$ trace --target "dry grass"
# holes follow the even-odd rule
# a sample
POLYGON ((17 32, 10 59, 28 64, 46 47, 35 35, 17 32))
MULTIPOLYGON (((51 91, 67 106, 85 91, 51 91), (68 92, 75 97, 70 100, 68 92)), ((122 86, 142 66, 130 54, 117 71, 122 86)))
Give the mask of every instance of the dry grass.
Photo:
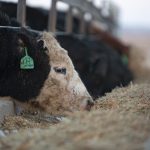
POLYGON ((29 118, 26 118, 22 116, 7 116, 4 121, 1 127, 3 130, 11 130, 9 131, 14 130, 22 129, 33 128, 45 128, 50 126, 51 125, 47 122, 41 121, 39 119, 39 121, 35 119, 34 120, 29 118))
POLYGON ((139 112, 140 114, 144 114, 146 118, 147 117, 150 118, 150 85, 148 84, 138 84, 132 85, 132 84, 127 87, 122 88, 114 89, 112 93, 108 93, 106 96, 99 99, 93 108, 93 110, 103 110, 101 109, 108 110, 112 110, 117 109, 121 112, 123 111, 136 113, 138 116, 139 112))
POLYGON ((150 131, 150 127, 149 125, 150 121, 146 120, 141 116, 137 116, 137 115, 123 112, 118 115, 118 111, 94 111, 90 113, 77 113, 74 117, 71 122, 65 123, 60 124, 44 130, 40 129, 32 130, 26 130, 19 133, 11 136, 2 140, 1 143, 3 149, 24 149, 25 146, 27 150, 34 149, 38 149, 36 150, 43 149, 45 150, 49 148, 53 149, 115 149, 141 149, 144 147, 143 142, 148 138, 150 131))
MULTIPOLYGON (((34 149, 38 150, 40 149, 44 150, 49 149, 74 150, 78 149, 82 150, 86 150, 90 149, 99 150, 111 149, 112 150, 121 149, 125 150, 130 149, 135 150, 146 149, 146 141, 148 141, 150 137, 150 85, 146 84, 140 84, 138 85, 131 85, 125 88, 119 88, 112 91, 112 93, 108 93, 105 97, 100 98, 96 103, 91 112, 77 112, 69 116, 68 115, 68 119, 61 123, 51 126, 51 123, 44 126, 44 122, 40 122, 37 126, 37 121, 21 117, 23 122, 20 122, 18 129, 22 129, 18 133, 5 137, 0 140, 0 149, 25 150, 29 150, 34 149), (26 126, 23 125, 24 119, 26 120, 26 126), (30 129, 34 127, 37 129, 30 129), (42 128, 45 127, 45 129, 42 128)), ((4 127, 11 129, 9 125, 10 120, 6 118, 4 127)), ((14 121, 14 126, 19 122, 14 121)), ((11 117, 15 120, 17 118, 11 117)))

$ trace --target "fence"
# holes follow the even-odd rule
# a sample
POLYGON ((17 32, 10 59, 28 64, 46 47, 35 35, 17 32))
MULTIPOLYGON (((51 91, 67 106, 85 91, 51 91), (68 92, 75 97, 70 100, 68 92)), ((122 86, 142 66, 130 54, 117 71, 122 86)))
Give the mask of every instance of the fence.
MULTIPOLYGON (((95 20, 99 22, 102 22, 106 24, 107 25, 109 24, 107 20, 106 22, 108 23, 105 23, 105 20, 101 15, 100 9, 96 8, 93 4, 93 3, 86 0, 52 0, 51 7, 51 8, 49 11, 48 28, 48 31, 55 32, 56 28, 56 24, 57 14, 56 5, 58 1, 60 1, 68 4, 69 6, 69 10, 67 11, 66 20, 66 26, 65 30, 67 33, 71 33, 72 31, 72 26, 73 12, 73 8, 77 8, 79 12, 80 16, 79 15, 80 21, 80 30, 79 28, 80 33, 84 33, 85 31, 85 20, 84 16, 87 12, 92 15, 92 20, 95 20)), ((25 26, 26 10, 26 0, 18 0, 17 11, 17 20, 22 24, 20 25, 25 26)))

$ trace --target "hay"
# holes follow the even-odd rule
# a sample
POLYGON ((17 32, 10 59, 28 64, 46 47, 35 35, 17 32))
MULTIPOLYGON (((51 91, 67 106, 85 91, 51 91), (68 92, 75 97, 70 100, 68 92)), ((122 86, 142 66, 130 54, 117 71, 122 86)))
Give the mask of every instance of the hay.
POLYGON ((49 126, 50 124, 46 122, 40 121, 32 120, 28 118, 28 119, 21 116, 9 116, 5 117, 5 118, 1 128, 4 130, 17 130, 21 129, 34 128, 44 128, 49 126))
POLYGON ((122 88, 114 89, 112 93, 110 93, 106 94, 106 96, 99 99, 97 101, 94 107, 93 106, 93 110, 97 110, 98 109, 100 110, 105 109, 103 110, 117 109, 121 112, 124 111, 129 112, 129 111, 137 114, 138 115, 142 113, 146 116, 144 117, 150 118, 150 85, 148 84, 138 84, 132 85, 132 84, 127 87, 122 88))
MULTIPOLYGON (((138 85, 131 85, 125 88, 119 88, 114 90, 110 93, 103 97, 98 99, 96 103, 91 112, 77 112, 69 116, 68 115, 68 120, 52 126, 51 124, 44 126, 44 129, 37 125, 35 127, 33 124, 28 128, 19 126, 19 132, 1 139, 0 142, 0 149, 25 150, 38 149, 36 150, 44 149, 42 150, 51 149, 56 149, 67 150, 65 149, 73 150, 78 149, 82 150, 89 149, 93 149, 97 150, 102 149, 109 149, 113 150, 120 149, 127 150, 125 149, 130 149, 134 150, 143 149, 147 147, 147 142, 149 145, 150 133, 150 85, 146 84, 140 84, 138 85), (37 129, 30 129, 34 127, 37 129)), ((9 127, 8 123, 7 125, 5 129, 9 127)), ((27 118, 26 121, 31 123, 27 118)), ((16 126, 16 123, 13 124, 16 126)))

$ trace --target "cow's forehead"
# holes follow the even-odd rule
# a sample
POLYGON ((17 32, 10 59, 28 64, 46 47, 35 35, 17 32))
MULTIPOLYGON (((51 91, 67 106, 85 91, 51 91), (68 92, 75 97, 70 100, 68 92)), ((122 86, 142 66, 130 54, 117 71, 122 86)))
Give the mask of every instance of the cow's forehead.
POLYGON ((44 47, 47 47, 48 51, 48 56, 49 54, 51 64, 59 65, 61 66, 65 66, 69 68, 71 69, 69 70, 74 70, 74 67, 70 58, 68 55, 67 51, 61 47, 59 43, 57 41, 53 36, 52 34, 47 32, 43 32, 41 39, 44 41, 44 47))
POLYGON ((47 32, 43 32, 41 38, 39 39, 42 39, 44 43, 44 47, 47 47, 50 54, 53 55, 59 55, 66 56, 64 55, 68 54, 66 50, 62 48, 55 38, 54 38, 52 34, 47 32))
POLYGON ((62 51, 63 50, 60 45, 57 41, 53 36, 52 34, 47 32, 43 32, 41 38, 44 42, 44 46, 48 48, 49 50, 62 51))

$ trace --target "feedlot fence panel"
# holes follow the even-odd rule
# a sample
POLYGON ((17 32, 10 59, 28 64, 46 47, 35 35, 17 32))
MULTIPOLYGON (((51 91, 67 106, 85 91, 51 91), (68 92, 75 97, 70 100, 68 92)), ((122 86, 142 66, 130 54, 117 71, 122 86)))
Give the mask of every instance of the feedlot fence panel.
MULTIPOLYGON (((52 0, 51 3, 51 9, 49 10, 48 23, 48 31, 55 32, 56 30, 57 11, 56 8, 57 2, 61 1, 69 5, 69 8, 67 12, 65 20, 66 22, 65 31, 66 33, 70 33, 72 32, 73 20, 73 9, 75 8, 77 9, 79 13, 80 23, 79 29, 80 33, 84 34, 85 32, 85 13, 89 13, 91 16, 92 20, 95 20, 99 22, 102 22, 107 25, 108 23, 108 21, 105 22, 105 20, 102 16, 101 14, 101 10, 95 7, 91 1, 83 0, 52 0)), ((26 0, 18 0, 17 9, 17 21, 22 25, 20 26, 25 26, 26 24, 26 0)))

